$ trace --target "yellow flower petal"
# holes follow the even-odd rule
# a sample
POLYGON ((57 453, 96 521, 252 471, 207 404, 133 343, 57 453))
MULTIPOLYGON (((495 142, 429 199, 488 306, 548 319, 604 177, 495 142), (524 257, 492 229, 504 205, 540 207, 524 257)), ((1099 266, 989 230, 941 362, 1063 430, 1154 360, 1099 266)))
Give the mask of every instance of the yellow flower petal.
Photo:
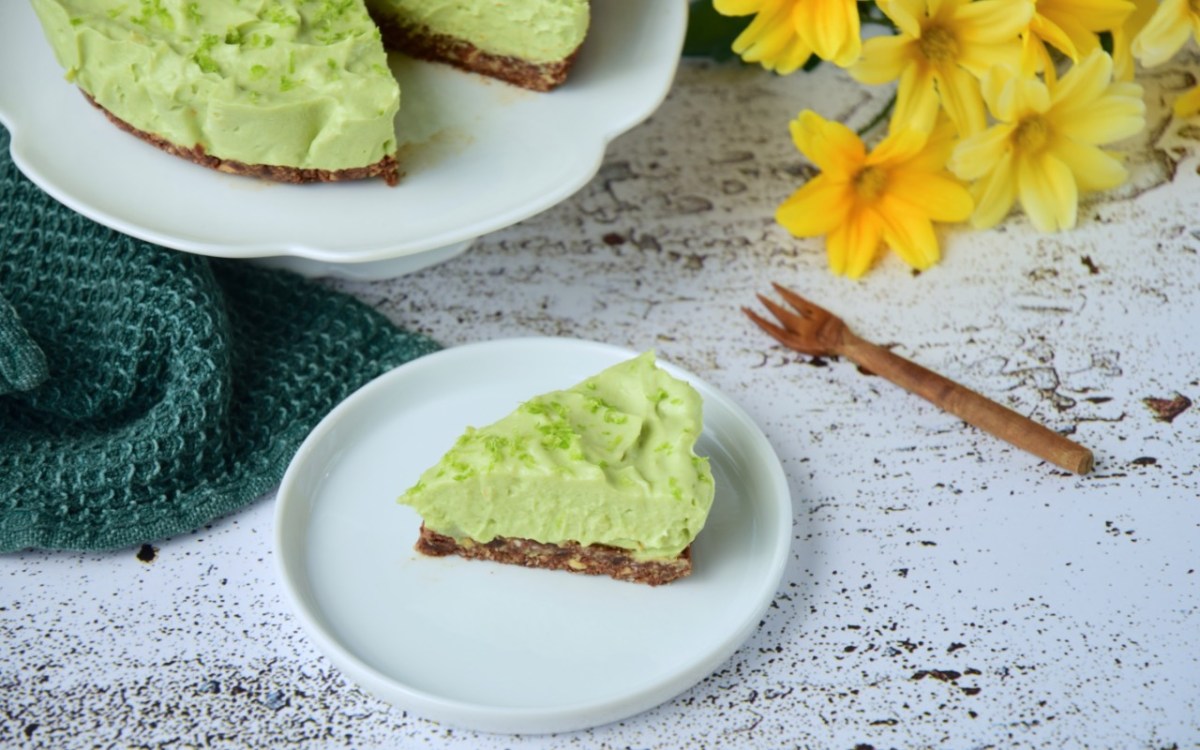
POLYGON ((1100 96, 1110 84, 1112 73, 1112 59, 1102 52, 1095 52, 1076 63, 1057 83, 1052 98, 1056 107, 1069 108, 1081 108, 1100 96))
POLYGON ((776 60, 773 70, 780 75, 787 75, 796 71, 803 67, 813 55, 812 49, 797 36, 785 49, 780 52, 776 60))
POLYGON ((860 21, 856 2, 852 0, 801 0, 793 5, 792 18, 796 31, 820 58, 832 61, 842 67, 849 67, 861 54, 860 21))
POLYGON ((1023 38, 1019 69, 1022 75, 1031 77, 1043 72, 1047 84, 1053 83, 1058 75, 1056 65, 1044 41, 1038 36, 1032 32, 1027 34, 1023 38))
POLYGON ((713 6, 714 10, 724 16, 749 16, 750 13, 757 13, 763 5, 763 0, 713 0, 713 6))
POLYGON ((759 12, 764 5, 764 0, 713 0, 713 7, 718 13, 728 16, 742 16, 759 12))
POLYGON ((1133 42, 1133 53, 1146 67, 1153 67, 1168 61, 1187 42, 1193 31, 1188 0, 1163 0, 1149 22, 1133 42))
POLYGON ((1017 161, 1017 176, 1018 194, 1023 210, 1037 229, 1044 232, 1051 232, 1075 227, 1077 213, 1078 191, 1074 176, 1063 162, 1048 153, 1037 157, 1022 158, 1017 161))
POLYGON ((1049 44, 1073 60, 1078 59, 1079 52, 1071 36, 1063 29, 1044 15, 1039 13, 1033 17, 1029 25, 1030 34, 1038 40, 1049 44))
POLYGON ((962 180, 976 180, 982 178, 998 164, 1008 151, 1010 139, 1015 125, 1005 123, 993 126, 984 131, 962 139, 955 148, 950 161, 950 170, 962 180))
POLYGON ((1098 32, 1116 32, 1135 7, 1130 0, 1036 0, 1036 13, 1030 23, 1026 38, 1025 64, 1030 71, 1043 70, 1048 83, 1053 83, 1055 76, 1054 64, 1045 48, 1047 44, 1055 48, 1072 60, 1076 61, 1100 48, 1098 32))
POLYGON ((1080 58, 1090 54, 1102 48, 1099 34, 1093 31, 1086 25, 1078 19, 1072 18, 1057 19, 1057 24, 1071 40, 1080 58))
POLYGON ((928 139, 928 134, 920 129, 910 128, 902 128, 892 131, 885 137, 865 159, 864 164, 892 167, 898 166, 917 157, 925 147, 928 139))
MULTIPOLYGON (((1133 4, 1127 0, 1038 0, 1038 14, 1069 39, 1075 49, 1076 59, 1093 52, 1101 46, 1096 32, 1116 30, 1133 9, 1133 4)), ((1068 51, 1044 36, 1064 53, 1068 51)))
POLYGON ((943 108, 961 135, 969 135, 983 130, 986 125, 986 111, 977 79, 962 68, 954 67, 940 71, 936 78, 939 93, 943 108))
POLYGON ((834 273, 852 278, 859 278, 869 269, 879 249, 883 231, 882 222, 876 213, 868 209, 861 209, 851 214, 847 221, 829 234, 826 241, 826 246, 830 268, 834 273))
POLYGON ((857 135, 843 124, 826 120, 810 110, 804 110, 790 125, 791 134, 798 149, 823 172, 847 177, 859 168, 866 155, 865 147, 857 135))
POLYGON ((936 121, 940 106, 937 92, 932 75, 917 65, 911 65, 904 72, 900 79, 891 121, 912 129, 925 130, 931 129, 936 121))
POLYGON ((838 226, 844 224, 853 204, 848 183, 836 183, 821 175, 814 178, 793 193, 776 211, 776 220, 792 234, 799 237, 809 237, 827 234, 838 226))
POLYGON ((902 34, 910 38, 920 37, 921 28, 920 21, 926 16, 926 0, 890 0, 887 2, 879 3, 879 7, 896 25, 902 34))
MULTIPOLYGON (((1097 145, 1111 143, 1131 136, 1141 131, 1145 124, 1145 104, 1140 95, 1140 88, 1135 84, 1119 84, 1127 93, 1131 87, 1138 91, 1138 95, 1108 93, 1091 101, 1073 101, 1074 106, 1056 107, 1053 116, 1054 127, 1057 132, 1076 140, 1097 145)), ((1108 87, 1108 92, 1117 87, 1108 87)))
POLYGON ((960 24, 959 38, 965 45, 1000 44, 1007 45, 1026 29, 1034 13, 1034 5, 1027 0, 978 0, 965 6, 955 15, 960 24))
POLYGON ((1011 94, 1008 90, 1010 80, 1018 75, 1013 69, 1003 66, 995 66, 981 80, 981 94, 989 111, 999 120, 1006 121, 1015 120, 1019 115, 1014 109, 1014 101, 1011 94))
POLYGON ((798 0, 757 0, 732 2, 728 0, 715 0, 714 6, 719 13, 732 16, 756 14, 754 18, 732 43, 732 50, 747 62, 760 64, 766 69, 782 75, 790 74, 801 68, 812 54, 812 50, 798 35, 792 21, 792 10, 798 0))
POLYGON ((885 200, 881 213, 884 225, 883 234, 883 241, 907 263, 912 267, 922 270, 928 269, 940 259, 940 248, 930 220, 919 214, 914 214, 904 205, 885 200))
POLYGON ((1120 161, 1096 146, 1067 139, 1062 139, 1053 146, 1053 154, 1063 162, 1075 177, 1078 189, 1082 191, 1093 191, 1106 190, 1116 187, 1124 182, 1129 174, 1120 161))
POLYGON ((1190 117, 1200 112, 1200 86, 1197 86, 1177 98, 1173 106, 1173 110, 1176 116, 1182 118, 1190 117))
POLYGON ((1126 19, 1121 26, 1113 30, 1113 50, 1114 68, 1119 79, 1127 81, 1134 79, 1136 68, 1132 50, 1132 42, 1146 25, 1158 7, 1157 0, 1135 0, 1135 9, 1126 19))
POLYGON ((732 50, 739 55, 772 34, 778 35, 781 31, 785 36, 790 36, 794 33, 789 24, 789 8, 783 0, 769 0, 756 14, 752 20, 733 42, 732 50))
POLYGON ((899 78, 906 68, 914 62, 913 51, 914 40, 903 36, 895 35, 871 38, 864 43, 861 56, 857 63, 849 69, 850 75, 860 82, 872 85, 884 84, 899 78))
POLYGON ((792 36, 790 29, 778 26, 771 26, 768 22, 758 23, 765 16, 759 15, 735 39, 732 45, 732 51, 742 57, 746 62, 757 63, 770 56, 773 48, 777 49, 786 45, 788 38, 792 36))
POLYGON ((958 135, 952 124, 947 118, 941 117, 936 122, 935 126, 929 130, 922 150, 905 161, 905 169, 929 173, 939 173, 944 171, 958 141, 958 135))
POLYGON ((1048 87, 1034 76, 1017 76, 1011 68, 997 67, 989 73, 981 88, 989 109, 997 121, 1014 122, 1029 115, 1045 113, 1051 106, 1051 97, 1048 87))
POLYGON ((786 76, 802 66, 812 54, 811 50, 795 32, 788 19, 787 8, 781 3, 778 10, 760 12, 751 23, 735 40, 732 47, 734 52, 740 55, 745 62, 759 63, 765 68, 786 76))
POLYGON ((975 198, 975 210, 971 218, 971 224, 977 228, 991 228, 1004 219, 1016 201, 1017 185, 1015 162, 1011 153, 1005 153, 996 163, 992 171, 977 183, 972 191, 975 198))
POLYGON ((1134 3, 1129 0, 1037 0, 1037 11, 1058 22, 1064 19, 1070 19, 1090 32, 1110 31, 1120 26, 1134 9, 1134 3))
POLYGON ((907 170, 898 170, 891 175, 889 187, 889 196, 894 195, 908 207, 909 213, 923 214, 933 221, 944 222, 957 222, 964 221, 970 217, 974 209, 974 202, 967 190, 957 181, 941 175, 915 172, 907 170))
POLYGON ((1022 63, 1022 43, 1015 38, 1010 43, 1002 44, 976 44, 964 47, 963 51, 958 60, 958 64, 977 78, 982 78, 988 70, 996 66, 1005 66, 1015 68, 1020 68, 1022 63))
POLYGON ((1095 144, 1109 143, 1134 135, 1144 127, 1145 108, 1140 85, 1131 82, 1111 83, 1113 67, 1111 59, 1104 52, 1096 51, 1076 65, 1057 83, 1052 96, 1053 122, 1056 131, 1079 141, 1095 144))

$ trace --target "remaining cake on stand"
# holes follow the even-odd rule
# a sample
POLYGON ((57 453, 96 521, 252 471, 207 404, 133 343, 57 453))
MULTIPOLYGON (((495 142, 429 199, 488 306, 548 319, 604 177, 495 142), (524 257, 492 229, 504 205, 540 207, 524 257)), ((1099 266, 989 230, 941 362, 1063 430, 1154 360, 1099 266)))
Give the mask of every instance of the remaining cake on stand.
POLYGON ((439 60, 541 91, 562 82, 587 31, 589 8, 586 0, 512 0, 501 8, 489 0, 449 3, 371 0, 370 13, 363 0, 291 0, 244 2, 233 0, 129 2, 125 0, 31 0, 47 38, 66 74, 116 125, 170 153, 222 171, 284 182, 340 181, 379 177, 394 185, 400 177, 394 120, 400 108, 401 92, 390 71, 380 25, 393 48, 424 58, 439 60))

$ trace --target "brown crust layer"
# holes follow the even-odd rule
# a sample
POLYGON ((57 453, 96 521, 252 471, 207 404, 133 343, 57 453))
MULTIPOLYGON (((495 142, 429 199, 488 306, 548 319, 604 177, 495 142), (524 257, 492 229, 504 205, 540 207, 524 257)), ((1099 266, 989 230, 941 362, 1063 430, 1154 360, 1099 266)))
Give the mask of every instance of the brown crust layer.
POLYGON ((112 113, 84 92, 84 96, 118 127, 166 152, 204 166, 224 172, 291 184, 358 180, 378 177, 383 179, 391 186, 395 186, 401 177, 395 155, 386 156, 378 162, 362 167, 337 170, 310 169, 262 164, 248 164, 234 160, 223 159, 207 154, 199 143, 190 148, 175 144, 159 136, 140 130, 112 113))
POLYGON ((668 583, 688 575, 692 570, 690 547, 686 549, 676 559, 664 561, 640 561, 633 558, 627 550, 599 544, 584 546, 571 542, 560 545, 547 544, 525 539, 499 537, 483 544, 467 539, 460 542, 451 537, 432 531, 422 524, 415 548, 420 553, 432 556, 458 555, 465 558, 593 575, 606 575, 619 580, 655 586, 668 583))
POLYGON ((535 63, 508 56, 495 55, 481 50, 469 43, 456 38, 431 32, 428 28, 398 24, 394 19, 376 18, 386 47, 400 51, 414 58, 437 62, 445 62, 461 69, 499 79, 526 89, 545 92, 557 87, 565 81, 578 53, 578 48, 563 60, 547 63, 535 63))

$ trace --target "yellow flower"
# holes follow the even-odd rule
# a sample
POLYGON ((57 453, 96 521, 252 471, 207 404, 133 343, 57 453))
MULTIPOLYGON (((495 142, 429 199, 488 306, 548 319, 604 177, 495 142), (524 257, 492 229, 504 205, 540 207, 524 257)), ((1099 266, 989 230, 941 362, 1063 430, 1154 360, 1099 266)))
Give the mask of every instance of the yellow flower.
POLYGON ((986 127, 986 113, 980 92, 979 79, 995 65, 1017 64, 1021 49, 1019 36, 1026 28, 1033 13, 1033 7, 1029 0, 892 0, 878 4, 899 29, 898 35, 872 38, 864 44, 862 60, 849 71, 853 77, 867 84, 880 84, 899 79, 896 107, 892 121, 910 123, 917 127, 931 127, 940 104, 961 135, 977 132, 986 127))
POLYGON ((832 272, 858 278, 866 272, 884 243, 899 254, 906 263, 923 270, 939 260, 941 251, 931 222, 959 222, 970 216, 973 205, 968 191, 944 169, 952 146, 952 130, 948 127, 937 128, 932 134, 920 130, 906 129, 892 132, 870 153, 855 133, 840 123, 828 121, 806 109, 790 125, 795 146, 822 171, 788 198, 777 210, 776 220, 797 237, 825 236, 828 259, 832 272))
POLYGON ((1047 44, 1057 49, 1074 62, 1100 48, 1098 32, 1118 30, 1135 5, 1127 0, 1035 0, 1035 12, 1025 39, 1025 65, 1028 72, 1043 70, 1049 79, 1055 78, 1055 67, 1046 48, 1047 44))
POLYGON ((1200 40, 1200 2, 1185 0, 1162 0, 1156 11, 1146 25, 1134 40, 1132 47, 1133 54, 1147 67, 1153 67, 1165 62, 1175 55, 1192 36, 1200 40))
POLYGON ((1127 82, 1112 83, 1112 60, 1097 50, 1071 68, 1060 80, 1049 83, 996 68, 984 81, 983 94, 996 124, 983 132, 964 139, 955 147, 950 167, 960 179, 977 181, 972 189, 977 203, 972 222, 977 227, 991 227, 1001 221, 1017 199, 1035 227, 1045 232, 1069 228, 1076 224, 1078 192, 1082 190, 1105 190, 1121 184, 1128 174, 1118 160, 1098 147, 1138 133, 1144 126, 1144 106, 1139 85, 1127 82))
POLYGON ((742 16, 755 14, 755 18, 733 43, 733 50, 747 62, 760 63, 763 67, 781 74, 788 74, 800 68, 812 54, 843 67, 852 64, 861 53, 860 22, 856 2, 852 0, 713 0, 714 8, 725 16, 742 16))

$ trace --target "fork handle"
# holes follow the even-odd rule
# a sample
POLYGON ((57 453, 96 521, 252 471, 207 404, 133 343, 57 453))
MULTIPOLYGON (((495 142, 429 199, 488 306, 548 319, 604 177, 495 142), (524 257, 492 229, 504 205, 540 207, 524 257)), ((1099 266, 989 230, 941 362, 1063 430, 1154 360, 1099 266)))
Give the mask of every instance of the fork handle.
POLYGON ((1089 449, 1034 421, 969 389, 873 343, 865 341, 846 329, 837 352, 864 368, 927 400, 972 425, 1006 441, 1019 448, 1076 474, 1087 474, 1092 468, 1095 461, 1089 449))

